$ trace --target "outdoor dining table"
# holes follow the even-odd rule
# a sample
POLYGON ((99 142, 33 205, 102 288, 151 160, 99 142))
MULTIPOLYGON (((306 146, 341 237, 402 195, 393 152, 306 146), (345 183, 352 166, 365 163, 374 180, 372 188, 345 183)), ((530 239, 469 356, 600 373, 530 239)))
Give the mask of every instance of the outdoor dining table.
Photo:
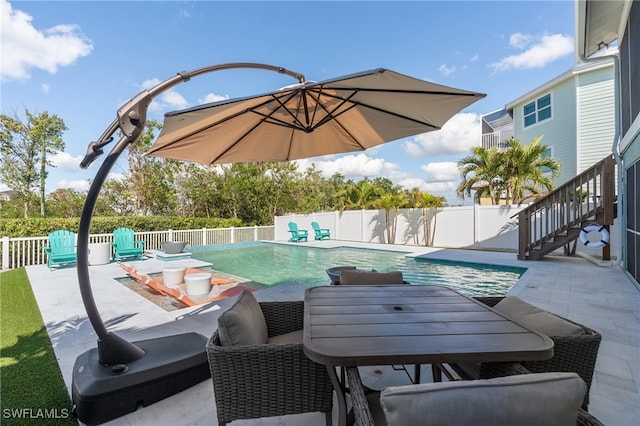
POLYGON ((550 359, 553 355, 553 342, 549 337, 526 328, 510 320, 491 308, 450 288, 434 285, 335 285, 308 288, 305 292, 303 341, 305 354, 315 362, 326 365, 337 396, 339 411, 339 425, 346 425, 347 414, 344 387, 336 373, 336 367, 349 367, 383 365, 456 363, 465 361, 482 362, 511 362, 550 359))

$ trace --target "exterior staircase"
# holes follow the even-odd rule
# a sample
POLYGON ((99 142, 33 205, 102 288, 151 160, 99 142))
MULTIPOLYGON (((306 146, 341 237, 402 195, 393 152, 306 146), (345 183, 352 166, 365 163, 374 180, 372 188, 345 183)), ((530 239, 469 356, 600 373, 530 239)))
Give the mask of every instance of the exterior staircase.
MULTIPOLYGON (((582 228, 596 223, 604 227, 608 231, 616 216, 615 171, 615 161, 612 155, 605 158, 570 181, 564 184, 518 213, 519 239, 518 260, 540 260, 547 254, 563 247, 565 255, 575 255, 576 244, 582 228)), ((602 249, 602 260, 610 260, 610 247, 607 243, 602 249)))

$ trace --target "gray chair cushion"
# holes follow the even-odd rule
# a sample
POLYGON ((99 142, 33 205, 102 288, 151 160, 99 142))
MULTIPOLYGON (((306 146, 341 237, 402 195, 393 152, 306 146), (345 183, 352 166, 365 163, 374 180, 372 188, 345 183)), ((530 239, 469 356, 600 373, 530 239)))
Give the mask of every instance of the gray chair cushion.
POLYGON ((341 270, 340 275, 340 285, 370 285, 393 284, 403 284, 403 275, 401 271, 387 272, 387 273, 371 271, 365 271, 346 269, 348 270, 341 270))
POLYGON ((270 344, 303 344, 303 330, 297 330, 292 332, 269 337, 267 343, 270 344))
POLYGON ((218 321, 218 328, 221 346, 253 345, 267 343, 268 335, 266 322, 262 311, 252 292, 245 290, 236 300, 234 304, 226 311, 219 316, 218 321))
POLYGON ((576 425, 578 411, 582 403, 586 388, 584 381, 575 373, 538 373, 504 377, 486 380, 445 382, 403 386, 389 387, 382 390, 380 400, 387 421, 390 426, 412 426, 421 424, 466 426, 487 425, 549 426, 576 425))
POLYGON ((550 337, 557 336, 577 336, 585 334, 585 330, 580 326, 557 316, 551 313, 528 303, 514 296, 507 296, 493 307, 495 310, 506 315, 511 319, 526 327, 540 332, 550 337))

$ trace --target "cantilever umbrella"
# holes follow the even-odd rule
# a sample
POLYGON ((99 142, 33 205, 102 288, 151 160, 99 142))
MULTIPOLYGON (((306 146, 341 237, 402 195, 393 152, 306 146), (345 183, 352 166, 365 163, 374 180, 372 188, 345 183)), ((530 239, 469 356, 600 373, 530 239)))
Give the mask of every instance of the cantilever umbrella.
POLYGON ((361 151, 394 140, 439 129, 455 114, 486 95, 440 85, 411 77, 386 69, 376 69, 320 82, 305 81, 266 94, 217 102, 166 114, 162 132, 146 155, 170 158, 206 164, 292 160, 342 152, 361 151))
POLYGON ((271 65, 250 63, 229 63, 209 66, 190 71, 184 71, 133 97, 118 110, 116 118, 96 141, 90 143, 80 167, 87 168, 119 134, 120 138, 104 160, 91 184, 80 219, 77 248, 79 288, 88 317, 98 337, 97 346, 79 355, 73 368, 72 395, 79 421, 90 424, 98 424, 135 410, 141 401, 148 405, 204 380, 209 374, 204 347, 205 337, 193 332, 131 342, 108 330, 100 315, 92 292, 88 267, 88 247, 90 223, 100 190, 114 164, 127 146, 135 141, 145 127, 147 110, 153 98, 174 86, 200 75, 226 69, 251 68, 277 72, 296 78, 299 83, 271 93, 239 99, 234 99, 167 114, 161 134, 147 154, 207 164, 242 162, 283 161, 336 153, 363 150, 387 142, 441 128, 450 117, 485 95, 438 85, 383 69, 368 71, 319 83, 306 81, 302 74, 271 65))

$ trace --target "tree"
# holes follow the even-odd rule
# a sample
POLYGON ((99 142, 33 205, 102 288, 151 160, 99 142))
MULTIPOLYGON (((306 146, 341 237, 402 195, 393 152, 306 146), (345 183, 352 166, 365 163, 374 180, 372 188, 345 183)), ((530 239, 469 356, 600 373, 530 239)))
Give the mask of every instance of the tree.
POLYGON ((407 201, 407 196, 403 193, 394 194, 392 193, 386 193, 379 197, 374 204, 374 206, 385 210, 385 226, 387 233, 387 244, 395 244, 398 216, 398 210, 406 205, 407 201), (393 210, 393 219, 392 221, 391 214, 393 210))
POLYGON ((212 217, 216 216, 225 217, 238 217, 236 216, 226 216, 221 208, 225 205, 220 201, 222 198, 220 191, 222 167, 217 165, 213 166, 207 166, 196 164, 183 164, 174 178, 176 188, 177 206, 176 210, 179 215, 191 217, 212 217))
MULTIPOLYGON (((25 203, 25 199, 18 193, 12 194, 8 200, 0 200, 0 219, 18 219, 26 217, 24 209, 25 203)), ((26 202, 29 207, 28 216, 37 216, 38 212, 35 208, 39 198, 34 194, 30 193, 26 202)))
POLYGON ((543 156, 549 147, 539 144, 543 136, 538 136, 529 146, 524 146, 518 139, 511 137, 503 142, 504 148, 502 166, 504 170, 503 174, 505 183, 507 203, 520 205, 525 199, 541 195, 543 190, 549 191, 554 188, 554 180, 560 175, 560 163, 553 158, 543 156))
POLYGON ((0 150, 0 175, 4 183, 11 188, 19 192, 24 202, 24 218, 29 216, 30 195, 39 183, 40 203, 40 216, 45 218, 45 202, 47 166, 54 167, 48 160, 48 155, 64 150, 65 145, 61 134, 68 129, 63 120, 56 115, 49 116, 47 111, 34 115, 25 109, 26 121, 22 120, 16 113, 14 116, 0 115, 0 140, 2 144, 0 150))
POLYGON ((70 188, 59 188, 47 196, 47 209, 49 216, 56 217, 65 217, 69 218, 80 217, 86 197, 86 194, 74 190, 70 188))
POLYGON ((520 205, 526 198, 539 196, 543 190, 549 191, 554 188, 554 180, 559 176, 560 164, 553 158, 543 156, 549 147, 540 144, 542 135, 526 147, 517 139, 512 137, 504 141, 501 146, 502 151, 495 148, 488 150, 482 147, 474 147, 471 155, 463 158, 457 163, 463 179, 456 191, 460 197, 470 195, 472 190, 476 190, 475 197, 476 203, 484 194, 490 197, 495 206, 502 197, 507 203, 520 205))
POLYGON ((458 166, 462 179, 456 190, 457 195, 464 199, 467 196, 471 196, 472 190, 475 191, 474 200, 476 203, 485 195, 489 197, 494 205, 498 204, 499 197, 503 187, 502 172, 501 168, 502 160, 502 153, 496 148, 487 149, 480 146, 472 147, 472 154, 463 158, 458 161, 458 166))
POLYGON ((177 169, 177 162, 173 160, 166 160, 154 157, 148 157, 143 155, 151 146, 155 136, 155 132, 161 130, 162 126, 157 120, 148 120, 145 130, 127 149, 129 169, 126 179, 129 184, 134 203, 135 213, 143 215, 166 215, 172 213, 176 203, 172 177, 177 169))
POLYGON ((376 185, 367 179, 364 179, 356 183, 349 181, 346 183, 339 195, 338 206, 339 210, 342 211, 350 209, 365 209, 375 207, 375 203, 382 193, 376 185))
POLYGON ((298 170, 297 164, 292 162, 273 162, 269 163, 262 163, 264 178, 265 176, 266 204, 268 217, 263 217, 261 223, 271 223, 274 216, 292 211, 299 211, 303 213, 313 212, 313 210, 309 204, 302 201, 307 197, 302 174, 298 170))
POLYGON ((446 198, 433 195, 427 192, 420 192, 418 188, 414 188, 411 194, 412 201, 414 206, 422 209, 422 221, 425 245, 426 246, 433 246, 436 227, 437 209, 444 206, 446 198), (431 223, 433 218, 433 227, 431 223))
POLYGON ((326 195, 328 199, 327 210, 340 210, 341 202, 341 196, 345 191, 347 184, 343 175, 339 173, 334 173, 328 180, 326 184, 326 195))
POLYGON ((310 168, 306 169, 299 183, 298 188, 300 195, 298 204, 302 212, 324 211, 329 210, 332 203, 332 195, 330 181, 323 178, 319 171, 313 163, 310 168))
MULTIPOLYGON (((97 201, 96 211, 99 205, 105 206, 109 206, 114 213, 118 215, 125 216, 134 214, 134 206, 132 202, 132 196, 130 192, 130 184, 124 179, 108 179, 103 185, 97 201)), ((97 210, 95 214, 99 214, 97 210)))

